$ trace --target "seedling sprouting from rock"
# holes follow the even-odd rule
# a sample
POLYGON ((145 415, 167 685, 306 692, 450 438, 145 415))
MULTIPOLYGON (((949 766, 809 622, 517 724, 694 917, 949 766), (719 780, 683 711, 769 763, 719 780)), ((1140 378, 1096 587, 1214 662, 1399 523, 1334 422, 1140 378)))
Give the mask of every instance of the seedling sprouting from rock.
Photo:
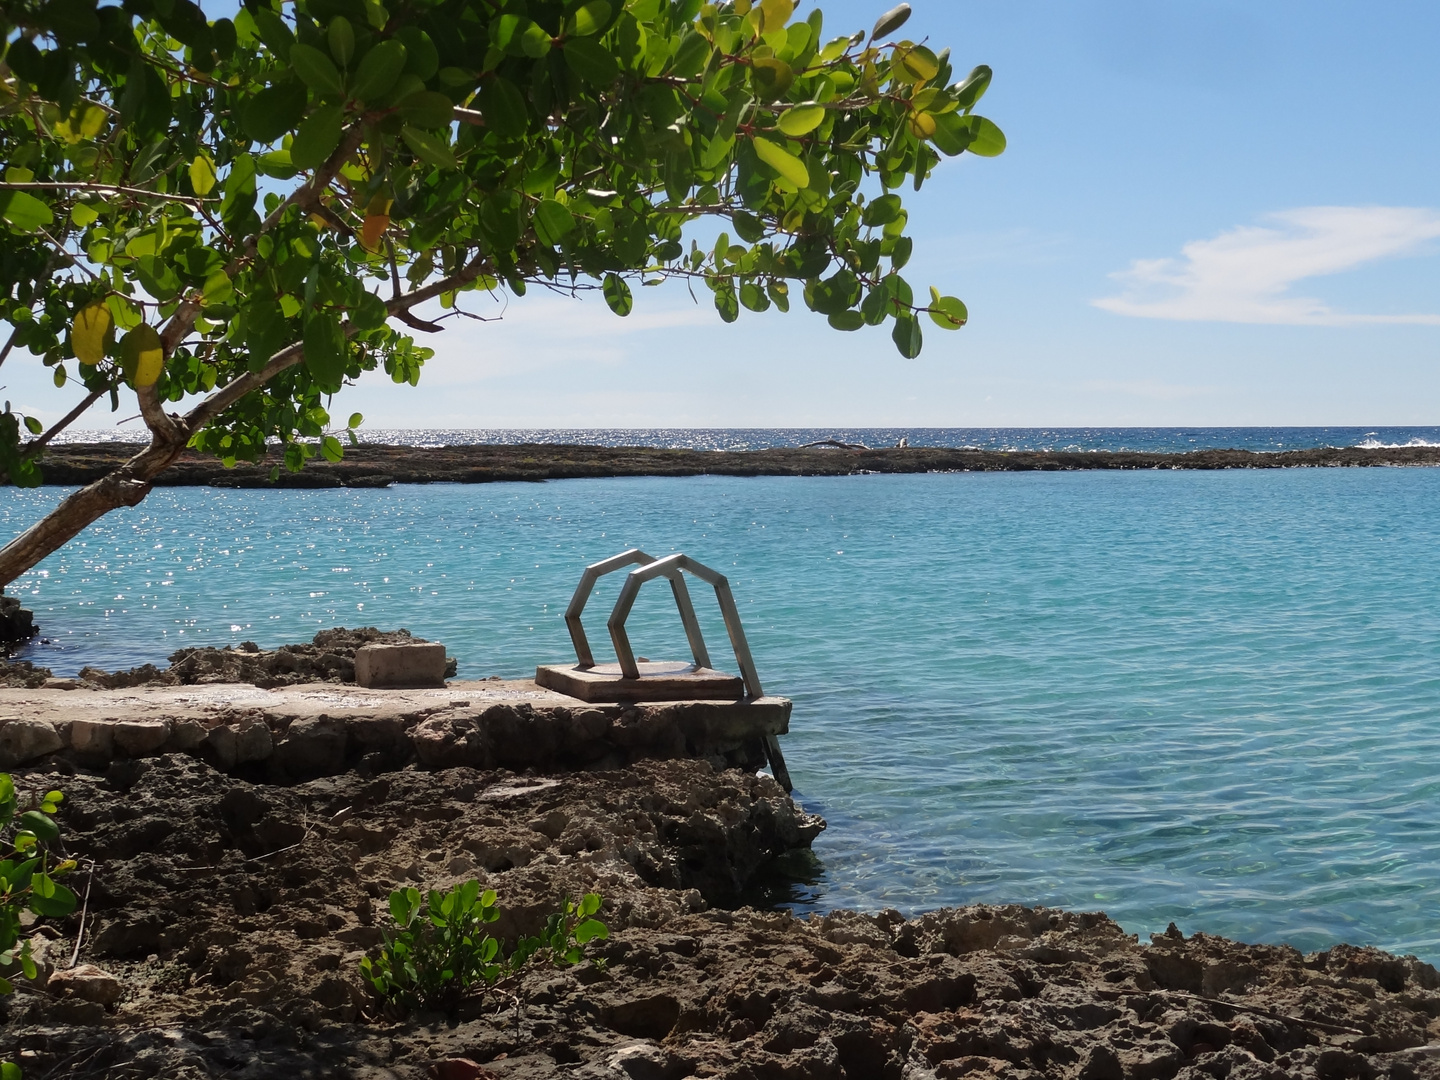
POLYGON ((578 901, 565 900, 562 909, 550 915, 541 935, 519 939, 507 958, 502 955, 501 943, 482 929, 500 917, 494 890, 482 890, 478 880, 456 885, 447 893, 431 889, 426 896, 414 888, 392 892, 389 902, 390 913, 398 929, 387 940, 376 959, 362 958, 360 968, 375 991, 386 1001, 407 1010, 452 1011, 474 988, 488 989, 517 974, 532 960, 566 966, 582 962, 588 942, 608 938, 608 927, 594 917, 603 902, 598 894, 588 894, 578 901))

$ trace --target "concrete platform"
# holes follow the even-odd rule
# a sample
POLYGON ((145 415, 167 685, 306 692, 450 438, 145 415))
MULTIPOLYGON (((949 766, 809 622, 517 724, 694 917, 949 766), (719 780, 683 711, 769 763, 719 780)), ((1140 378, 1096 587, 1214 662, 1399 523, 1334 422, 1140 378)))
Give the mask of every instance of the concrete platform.
POLYGON ((690 663, 641 661, 637 665, 641 676, 637 679, 625 678, 618 664, 609 663, 583 669, 573 665, 548 665, 537 668, 535 682, 540 686, 589 702, 641 702, 703 700, 737 701, 745 696, 742 678, 690 663))
POLYGON ((784 698, 595 704, 539 686, 534 680, 453 681, 437 689, 368 689, 349 684, 316 683, 266 690, 247 684, 225 683, 115 690, 0 688, 0 770, 52 760, 90 769, 171 752, 192 754, 227 772, 276 782, 299 781, 356 768, 377 774, 413 763, 432 769, 456 767, 556 770, 618 768, 642 758, 704 758, 716 766, 757 769, 765 765, 764 739, 787 733, 792 702, 784 698))

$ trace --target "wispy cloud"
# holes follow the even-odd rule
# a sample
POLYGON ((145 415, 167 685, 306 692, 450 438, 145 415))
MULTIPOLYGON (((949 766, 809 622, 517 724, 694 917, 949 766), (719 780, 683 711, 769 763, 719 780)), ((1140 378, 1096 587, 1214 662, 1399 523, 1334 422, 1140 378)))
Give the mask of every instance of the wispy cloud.
POLYGON ((1305 279, 1340 273, 1380 259, 1423 253, 1430 241, 1440 238, 1440 212, 1426 208, 1388 207, 1308 207, 1268 215, 1269 226, 1240 226, 1211 239, 1186 243, 1180 258, 1136 259, 1128 269, 1110 275, 1124 285, 1122 294, 1094 301, 1095 306, 1117 314, 1160 319, 1323 326, 1375 324, 1440 325, 1440 314, 1360 314, 1337 311, 1319 299, 1290 295, 1291 286, 1305 279))

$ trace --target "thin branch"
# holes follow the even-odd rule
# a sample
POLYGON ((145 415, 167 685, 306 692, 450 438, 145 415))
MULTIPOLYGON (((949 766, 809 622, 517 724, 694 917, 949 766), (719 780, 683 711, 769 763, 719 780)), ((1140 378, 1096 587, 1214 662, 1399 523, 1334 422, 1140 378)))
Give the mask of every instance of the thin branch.
MULTIPOLYGON (((191 433, 196 432, 247 394, 263 386, 277 374, 301 362, 304 356, 303 342, 294 342, 273 355, 262 369, 242 375, 226 386, 213 392, 187 413, 181 421, 182 428, 191 433)), ((478 278, 486 266, 485 255, 477 255, 470 263, 453 275, 386 302, 387 314, 392 317, 400 317, 414 307, 447 292, 457 290, 478 278)), ((356 332, 348 323, 344 329, 347 337, 356 332)))
MULTIPOLYGON (((206 200, 195 197, 156 192, 147 189, 93 182, 35 181, 25 182, 0 182, 0 190, 76 190, 115 193, 182 203, 198 207, 206 200)), ((209 202, 220 202, 216 198, 209 202)))
POLYGON ((27 458, 34 456, 59 433, 64 430, 77 419, 108 391, 108 386, 93 391, 65 416, 48 430, 25 445, 21 451, 22 457, 27 458))

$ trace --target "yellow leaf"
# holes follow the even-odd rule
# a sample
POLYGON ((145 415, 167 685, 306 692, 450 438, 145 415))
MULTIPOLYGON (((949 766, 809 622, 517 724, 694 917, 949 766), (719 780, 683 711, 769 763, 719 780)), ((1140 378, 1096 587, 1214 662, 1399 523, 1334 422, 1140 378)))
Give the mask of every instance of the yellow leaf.
POLYGON ((767 33, 785 26, 794 11, 794 0, 762 0, 759 6, 762 14, 761 33, 767 33))
POLYGON ((360 237, 361 244, 368 251, 376 251, 380 241, 390 222, 388 214, 379 213, 367 215, 362 226, 360 237))
POLYGON ((189 168, 189 174, 193 189, 198 196, 204 197, 214 188, 216 181, 215 167, 208 157, 202 154, 196 156, 189 168))
POLYGON ((134 371, 133 382, 137 388, 153 385, 157 380, 164 367, 164 355, 160 338, 155 329, 148 324, 142 322, 126 335, 121 344, 126 369, 134 371))
POLYGON ((935 117, 929 113, 919 112, 910 115, 909 122, 912 133, 922 139, 927 139, 934 135, 937 126, 935 117))
POLYGON ((106 111, 97 105, 88 105, 80 115, 78 126, 80 135, 85 138, 94 138, 99 134, 105 125, 106 111))
POLYGON ((100 301, 91 304, 76 313, 71 330, 71 342, 74 353, 81 363, 91 365, 97 364, 103 359, 106 334, 111 324, 111 315, 104 302, 100 301))

